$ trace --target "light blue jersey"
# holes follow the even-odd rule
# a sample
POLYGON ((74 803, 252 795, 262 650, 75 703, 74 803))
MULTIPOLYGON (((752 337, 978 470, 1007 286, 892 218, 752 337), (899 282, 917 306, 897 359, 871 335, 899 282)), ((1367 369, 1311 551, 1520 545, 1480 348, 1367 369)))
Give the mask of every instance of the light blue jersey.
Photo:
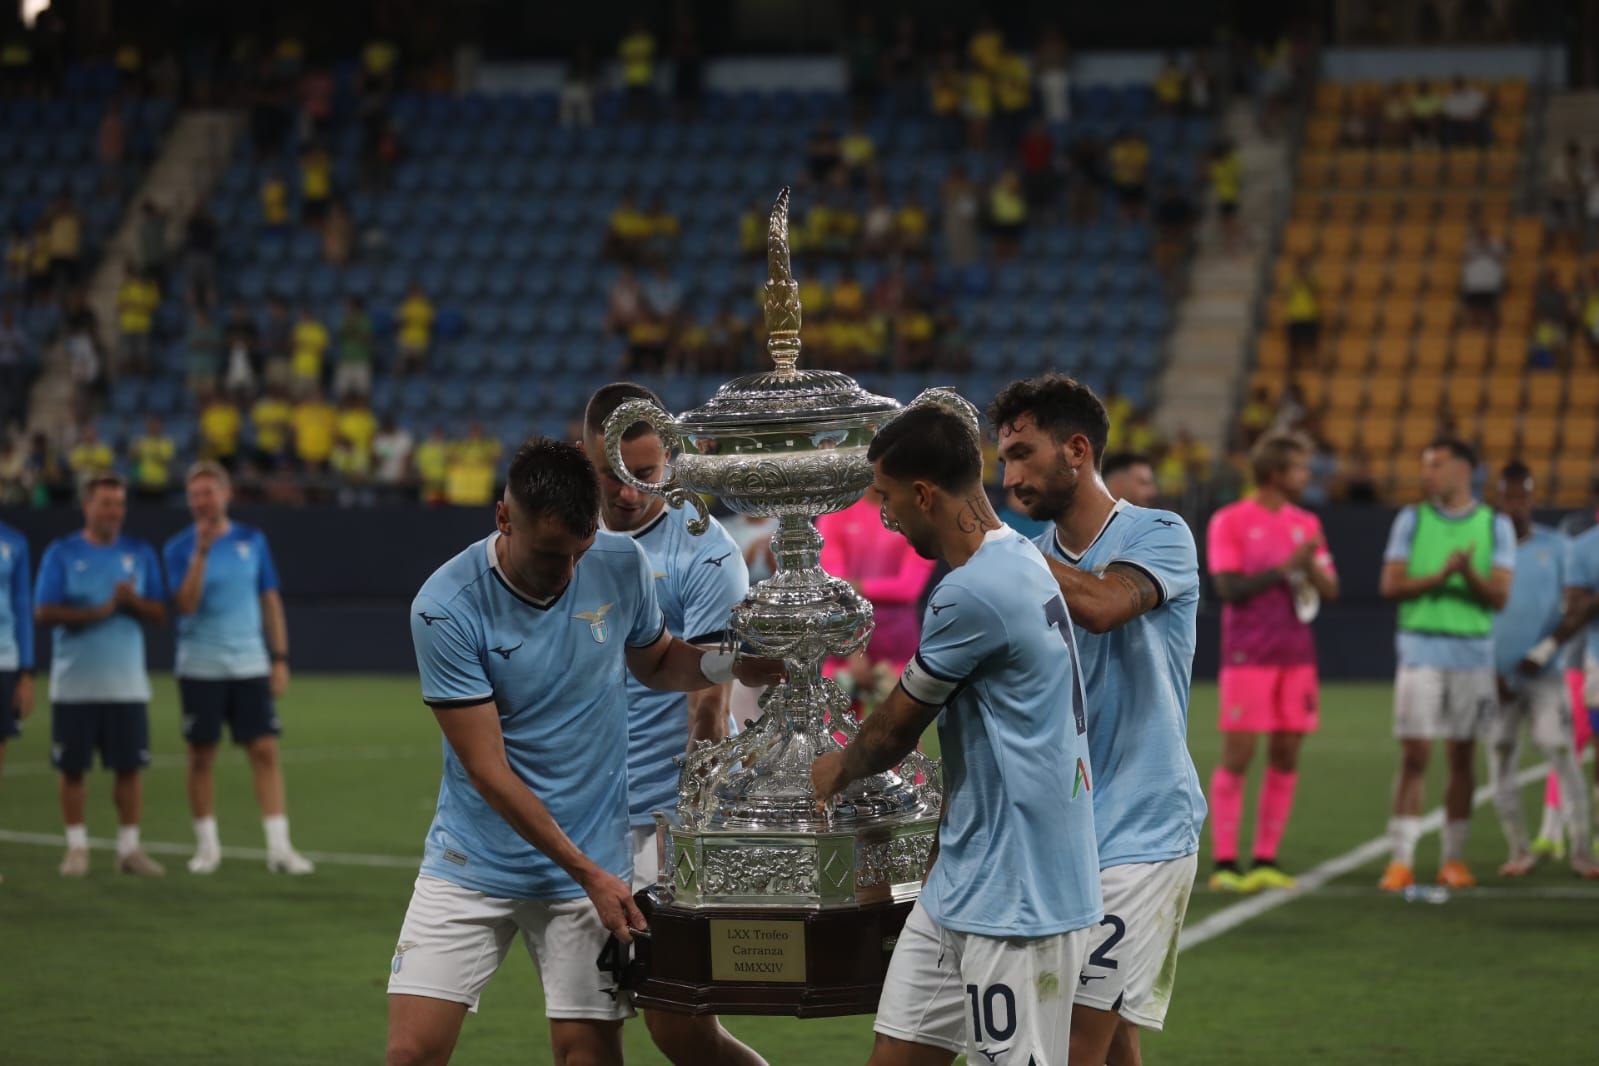
MULTIPOLYGON (((598 865, 626 881, 632 876, 628 845, 626 648, 651 646, 665 630, 648 559, 638 545, 622 535, 600 532, 559 597, 541 604, 517 592, 498 569, 495 553, 498 532, 462 551, 428 578, 412 604, 410 622, 425 702, 439 711, 491 701, 497 704, 509 767, 534 791, 572 842, 598 865)), ((581 897, 584 892, 564 871, 520 836, 480 795, 446 740, 442 778, 435 816, 426 840, 421 872, 499 898, 556 900, 581 897)))
MULTIPOLYGON (((52 631, 51 700, 58 703, 147 703, 150 698, 143 627, 138 618, 120 610, 108 618, 82 627, 55 626, 52 631)), ((153 548, 142 540, 122 535, 109 546, 94 545, 80 532, 51 541, 42 557, 36 587, 36 603, 82 608, 98 607, 112 598, 119 583, 130 580, 141 599, 166 600, 166 590, 159 561, 153 548)))
MULTIPOLYGON (((1531 648, 1554 632, 1563 615, 1564 589, 1570 584, 1569 541, 1552 528, 1535 524, 1526 540, 1517 545, 1514 577, 1506 607, 1494 617, 1493 637, 1497 673, 1514 687, 1520 680, 1517 666, 1531 648)), ((1558 655, 1546 665, 1539 676, 1554 675, 1564 667, 1558 655)))
POLYGON ((1187 721, 1199 591, 1197 552, 1192 533, 1181 517, 1171 512, 1137 507, 1120 499, 1095 540, 1081 556, 1074 557, 1060 545, 1053 526, 1037 539, 1043 553, 1097 575, 1113 564, 1125 564, 1147 573, 1161 594, 1160 604, 1115 630, 1097 635, 1075 627, 1088 703, 1089 744, 1097 774, 1094 809, 1101 867, 1165 861, 1197 853, 1207 805, 1187 744, 1187 721))
POLYGON ((29 548, 26 540, 20 532, 0 522, 0 672, 31 670, 34 665, 34 632, 29 548))
MULTIPOLYGON (((1599 526, 1594 526, 1570 541, 1569 568, 1566 585, 1599 595, 1599 526)), ((1584 633, 1577 638, 1582 650, 1581 657, 1575 665, 1592 669, 1599 668, 1599 620, 1588 623, 1584 633)))
MULTIPOLYGON (((1399 665, 1449 670, 1487 670, 1493 668, 1495 656, 1493 636, 1467 637, 1399 631, 1396 644, 1399 665)), ((1392 524, 1383 562, 1408 562, 1416 529, 1417 518, 1414 506, 1406 506, 1398 514, 1392 524)), ((1492 568, 1513 571, 1516 565, 1517 547, 1513 525, 1507 515, 1495 514, 1493 525, 1492 568)), ((1480 505, 1474 500, 1462 514, 1470 514, 1480 505)), ((1451 513, 1437 507, 1438 515, 1451 518, 1451 513)))
POLYGON ((919 899, 929 916, 945 929, 994 937, 1042 937, 1094 925, 1103 918, 1092 795, 1096 782, 1088 748, 1085 700, 1069 614, 1035 546, 1006 525, 989 532, 972 558, 943 578, 929 597, 919 649, 901 681, 911 698, 942 709, 938 717, 945 797, 938 858, 919 899))
MULTIPOLYGON (((749 588, 748 571, 738 546, 714 518, 707 532, 696 537, 685 528, 693 513, 688 509, 664 508, 653 522, 630 534, 645 550, 653 569, 657 598, 670 632, 694 644, 713 645, 720 643, 732 608, 742 600, 749 588)), ((650 689, 628 673, 627 686, 629 713, 628 763, 630 821, 635 827, 652 825, 652 812, 676 808, 680 770, 673 760, 684 755, 689 738, 687 694, 650 689)))
MULTIPOLYGON (((266 677, 271 668, 262 625, 261 594, 279 589, 278 578, 265 536, 259 530, 231 521, 228 531, 215 542, 206 561, 201 598, 195 613, 178 617, 175 668, 177 677, 201 680, 227 680, 266 677)), ((175 590, 189 569, 196 542, 195 526, 190 526, 167 541, 163 554, 168 576, 175 590)))

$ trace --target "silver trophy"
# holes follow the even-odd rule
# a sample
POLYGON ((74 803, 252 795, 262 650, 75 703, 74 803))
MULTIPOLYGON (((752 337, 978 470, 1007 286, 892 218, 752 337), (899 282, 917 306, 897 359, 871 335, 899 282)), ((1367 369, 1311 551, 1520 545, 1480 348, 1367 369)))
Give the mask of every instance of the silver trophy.
MULTIPOLYGON (((824 660, 863 649, 873 630, 873 608, 845 581, 827 574, 818 564, 823 541, 812 519, 854 504, 873 479, 866 453, 875 433, 902 409, 894 399, 870 393, 841 372, 799 369, 801 307, 790 264, 786 188, 771 211, 768 235, 769 278, 764 289, 767 347, 775 368, 730 381, 702 406, 674 417, 647 400, 624 403, 605 422, 605 442, 611 467, 626 484, 699 512, 688 524, 695 533, 708 527, 704 496, 715 496, 735 512, 779 520, 771 543, 778 567, 731 612, 729 645, 787 662, 788 679, 761 696, 761 715, 748 729, 717 744, 700 747, 684 756, 677 808, 656 813, 661 882, 646 892, 653 904, 674 914, 821 912, 906 903, 918 894, 933 852, 941 801, 937 761, 915 752, 896 769, 855 783, 825 811, 816 806, 809 773, 814 759, 847 743, 857 734, 848 699, 822 672, 824 660), (671 456, 668 476, 660 483, 644 483, 631 476, 619 452, 624 431, 642 421, 657 431, 671 456)), ((949 404, 977 425, 975 408, 949 390, 926 391, 913 402, 949 404)), ((719 980, 761 980, 723 967, 719 980)), ((692 1010, 715 1004, 715 997, 701 996, 692 1010)))

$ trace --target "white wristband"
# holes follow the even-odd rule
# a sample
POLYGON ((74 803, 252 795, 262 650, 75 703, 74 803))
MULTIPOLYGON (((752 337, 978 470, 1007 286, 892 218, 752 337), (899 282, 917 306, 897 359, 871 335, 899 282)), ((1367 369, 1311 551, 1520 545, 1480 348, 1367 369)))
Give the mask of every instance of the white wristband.
POLYGON ((1546 666, 1559 649, 1559 644, 1552 636, 1546 638, 1535 645, 1526 653, 1525 658, 1541 668, 1546 666))
POLYGON ((733 667, 737 657, 735 652, 718 650, 705 652, 700 659, 700 669, 703 676, 713 684, 719 685, 734 681, 733 667))

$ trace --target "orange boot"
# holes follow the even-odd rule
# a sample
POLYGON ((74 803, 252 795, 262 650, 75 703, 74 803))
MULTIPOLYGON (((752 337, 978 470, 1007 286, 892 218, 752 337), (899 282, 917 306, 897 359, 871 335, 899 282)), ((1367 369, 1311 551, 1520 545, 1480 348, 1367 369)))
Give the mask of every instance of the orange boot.
POLYGON ((1415 883, 1414 873, 1411 867, 1398 862, 1390 862, 1383 876, 1379 882, 1379 889, 1388 892, 1400 892, 1407 888, 1412 887, 1415 883))
POLYGON ((1476 887, 1477 882, 1469 869, 1462 860, 1452 860, 1442 865, 1437 876, 1437 883, 1456 890, 1476 887))

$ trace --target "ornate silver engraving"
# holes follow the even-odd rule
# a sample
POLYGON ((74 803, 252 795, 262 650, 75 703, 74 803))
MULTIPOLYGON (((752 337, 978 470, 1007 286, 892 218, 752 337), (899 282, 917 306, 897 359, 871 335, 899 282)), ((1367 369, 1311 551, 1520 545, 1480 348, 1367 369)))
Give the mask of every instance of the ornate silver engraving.
POLYGON ((715 895, 807 895, 815 893, 815 849, 810 847, 757 846, 742 848, 719 848, 707 852, 701 880, 705 893, 715 895))
POLYGON ((912 881, 919 881, 925 876, 935 837, 932 832, 911 836, 904 836, 864 846, 860 850, 858 861, 857 885, 864 888, 887 884, 897 884, 912 881))

